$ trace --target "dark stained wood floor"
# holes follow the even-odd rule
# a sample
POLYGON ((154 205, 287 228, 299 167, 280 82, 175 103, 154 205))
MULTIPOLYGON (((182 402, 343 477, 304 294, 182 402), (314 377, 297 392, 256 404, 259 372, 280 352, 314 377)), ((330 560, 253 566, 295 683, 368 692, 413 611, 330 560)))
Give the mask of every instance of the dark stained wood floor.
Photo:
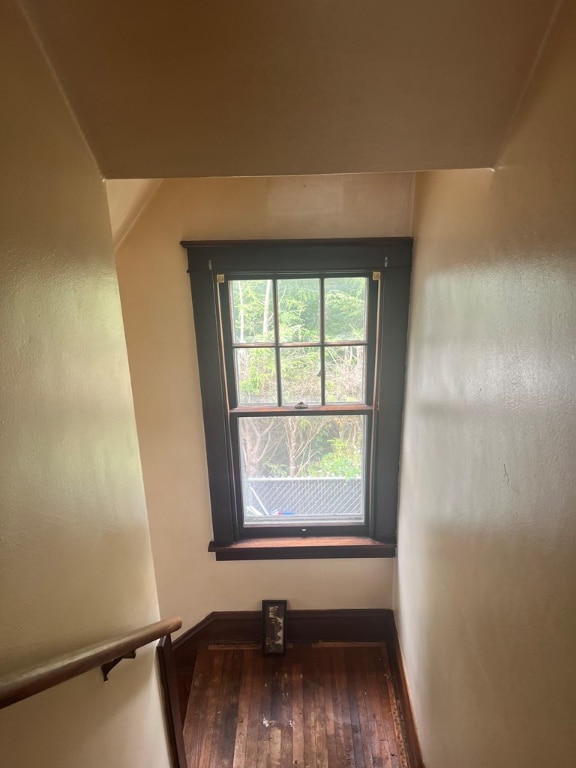
POLYGON ((313 646, 297 645, 288 648, 285 657, 264 657, 259 649, 251 647, 214 647, 199 649, 185 722, 184 737, 189 768, 383 768, 408 768, 402 733, 401 716, 391 675, 386 646, 381 644, 322 644, 313 646))

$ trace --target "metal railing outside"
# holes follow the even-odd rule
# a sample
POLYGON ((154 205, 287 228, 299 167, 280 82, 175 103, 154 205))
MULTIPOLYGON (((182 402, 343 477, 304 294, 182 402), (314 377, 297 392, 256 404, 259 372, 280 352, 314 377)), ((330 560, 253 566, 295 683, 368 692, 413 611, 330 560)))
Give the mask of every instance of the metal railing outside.
POLYGON ((244 478, 244 519, 246 524, 258 524, 274 522, 289 524, 302 521, 315 522, 356 523, 364 520, 363 478, 322 477, 313 478, 244 478))

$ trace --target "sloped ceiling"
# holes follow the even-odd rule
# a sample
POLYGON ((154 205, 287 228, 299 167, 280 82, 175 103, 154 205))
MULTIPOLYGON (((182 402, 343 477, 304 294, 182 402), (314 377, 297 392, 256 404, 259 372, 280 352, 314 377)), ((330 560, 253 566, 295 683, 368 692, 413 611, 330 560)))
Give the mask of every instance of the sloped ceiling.
POLYGON ((292 0, 137 0, 27 0, 29 13, 104 174, 108 178, 257 175, 419 170, 420 169, 492 166, 550 20, 556 0, 292 0))

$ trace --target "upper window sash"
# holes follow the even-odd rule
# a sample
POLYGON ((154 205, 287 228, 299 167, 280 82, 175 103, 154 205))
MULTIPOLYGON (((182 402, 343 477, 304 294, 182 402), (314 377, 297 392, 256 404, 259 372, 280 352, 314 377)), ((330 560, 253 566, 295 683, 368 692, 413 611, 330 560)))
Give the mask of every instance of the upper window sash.
MULTIPOLYGON (((271 407, 293 407, 300 402, 305 402, 309 408, 324 406, 336 407, 353 404, 373 405, 376 346, 376 328, 380 280, 374 280, 373 272, 355 271, 339 277, 361 278, 363 317, 361 338, 351 338, 357 333, 351 333, 350 338, 334 339, 330 329, 331 310, 328 305, 335 286, 331 276, 314 275, 317 282, 318 296, 318 325, 311 334, 313 340, 283 342, 287 331, 282 332, 282 302, 286 296, 278 297, 278 282, 274 274, 268 273, 257 281, 249 278, 246 291, 255 290, 254 283, 268 281, 264 287, 263 316, 257 319, 266 327, 261 333, 248 332, 248 341, 237 341, 238 337, 245 338, 243 325, 234 314, 240 291, 237 287, 241 280, 222 275, 217 279, 223 353, 227 380, 228 408, 232 411, 238 408, 271 407), (318 350, 318 359, 313 366, 319 370, 314 395, 289 397, 284 385, 290 382, 285 375, 289 351, 294 355, 299 350, 318 350), (251 350, 268 350, 266 368, 275 371, 275 380, 268 377, 266 389, 268 396, 248 403, 239 395, 242 383, 239 368, 251 354, 251 350), (339 349, 353 347, 362 360, 362 377, 357 393, 347 392, 347 398, 338 398, 334 392, 337 388, 335 380, 330 374, 332 359, 339 349), (246 350, 243 355, 236 350, 246 350), (260 340, 263 335, 267 337, 265 341, 260 340)), ((289 282, 284 278, 282 287, 285 291, 289 282)))

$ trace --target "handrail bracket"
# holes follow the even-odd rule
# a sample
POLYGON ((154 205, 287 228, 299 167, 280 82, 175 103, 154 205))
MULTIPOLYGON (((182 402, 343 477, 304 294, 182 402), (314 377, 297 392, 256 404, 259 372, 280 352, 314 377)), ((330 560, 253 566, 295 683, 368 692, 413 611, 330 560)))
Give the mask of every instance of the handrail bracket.
POLYGON ((103 677, 104 682, 107 682, 109 678, 108 677, 110 671, 119 664, 122 660, 127 659, 136 659, 136 650, 133 650, 123 655, 118 657, 111 661, 101 665, 101 669, 103 677))

